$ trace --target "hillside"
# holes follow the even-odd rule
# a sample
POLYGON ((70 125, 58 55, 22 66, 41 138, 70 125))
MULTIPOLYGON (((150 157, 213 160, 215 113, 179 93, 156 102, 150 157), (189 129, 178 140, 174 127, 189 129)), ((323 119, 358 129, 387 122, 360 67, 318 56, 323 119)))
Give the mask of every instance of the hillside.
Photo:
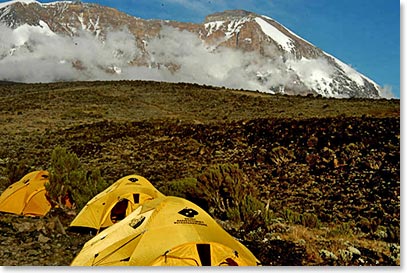
MULTIPOLYGON (((74 152, 89 169, 100 168, 103 177, 111 183, 126 175, 134 173, 144 176, 156 186, 164 191, 177 182, 196 177, 205 169, 218 164, 236 163, 259 194, 260 200, 266 204, 275 217, 266 225, 252 223, 250 230, 244 230, 238 224, 222 219, 217 219, 226 230, 241 240, 266 265, 399 265, 400 237, 400 100, 334 99, 311 96, 284 96, 192 84, 137 81, 110 81, 36 84, 17 84, 6 82, 0 84, 0 192, 6 187, 13 166, 25 171, 48 168, 51 151, 59 144, 74 152)), ((69 232, 65 236, 57 226, 54 213, 44 219, 29 219, 0 214, 1 240, 0 265, 68 265, 89 237, 69 232)), ((194 190, 185 185, 177 190, 179 195, 199 201, 201 206, 207 206, 204 200, 196 198, 194 190)), ((64 215, 61 220, 66 228, 74 215, 64 215)))

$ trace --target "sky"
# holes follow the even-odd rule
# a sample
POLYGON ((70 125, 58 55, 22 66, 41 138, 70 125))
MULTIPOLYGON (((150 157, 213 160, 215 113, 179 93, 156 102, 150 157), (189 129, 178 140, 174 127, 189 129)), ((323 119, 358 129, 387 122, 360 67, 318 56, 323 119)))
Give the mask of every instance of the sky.
MULTIPOLYGON (((383 87, 391 88, 391 92, 400 99, 400 13, 403 9, 405 1, 385 0, 234 0, 87 0, 85 2, 95 3, 116 8, 131 15, 145 19, 163 19, 199 23, 203 22, 206 15, 216 12, 234 9, 243 9, 271 17, 298 35, 324 51, 334 56, 374 81, 383 87)), ((56 1, 38 0, 43 3, 56 1)))

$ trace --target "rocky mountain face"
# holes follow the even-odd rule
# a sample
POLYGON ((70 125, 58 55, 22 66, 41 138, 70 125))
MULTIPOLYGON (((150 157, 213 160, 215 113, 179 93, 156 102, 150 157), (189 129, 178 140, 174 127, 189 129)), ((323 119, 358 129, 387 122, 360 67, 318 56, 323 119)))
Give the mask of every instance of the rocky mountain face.
POLYGON ((197 24, 160 20, 145 20, 128 15, 115 9, 94 4, 86 4, 79 1, 63 1, 45 4, 30 0, 0 3, 0 21, 3 34, 7 32, 12 39, 0 38, 0 68, 8 67, 13 63, 23 60, 22 56, 30 58, 35 65, 35 70, 22 69, 1 74, 1 80, 21 81, 27 82, 73 80, 126 79, 148 79, 174 82, 181 81, 274 93, 297 95, 318 94, 328 97, 353 97, 378 98, 382 96, 380 86, 342 62, 298 36, 271 18, 241 10, 227 11, 208 15, 202 24, 197 24), (44 73, 33 73, 41 69, 44 73))

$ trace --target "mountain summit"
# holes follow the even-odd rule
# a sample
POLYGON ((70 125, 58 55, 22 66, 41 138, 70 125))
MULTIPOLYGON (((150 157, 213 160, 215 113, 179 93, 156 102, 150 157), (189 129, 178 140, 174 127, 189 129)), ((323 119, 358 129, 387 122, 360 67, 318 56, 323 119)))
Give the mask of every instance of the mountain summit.
POLYGON ((0 54, 0 80, 31 82, 82 80, 146 79, 177 82, 181 81, 274 93, 296 95, 319 94, 326 97, 350 97, 379 98, 383 95, 380 86, 344 63, 303 39, 271 18, 242 10, 229 10, 208 15, 202 24, 185 23, 165 20, 145 20, 126 14, 115 9, 95 4, 89 4, 78 1, 64 1, 42 4, 34 0, 14 1, 0 3, 0 54))
POLYGON ((242 10, 226 10, 226 11, 214 13, 207 16, 206 15, 205 22, 206 23, 216 21, 223 21, 236 19, 240 19, 244 17, 255 16, 255 17, 259 16, 254 13, 248 11, 242 10))

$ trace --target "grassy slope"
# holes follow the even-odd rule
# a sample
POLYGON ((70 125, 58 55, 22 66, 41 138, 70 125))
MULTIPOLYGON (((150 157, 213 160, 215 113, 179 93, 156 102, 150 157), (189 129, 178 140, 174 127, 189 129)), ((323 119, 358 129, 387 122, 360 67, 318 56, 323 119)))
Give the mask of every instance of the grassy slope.
MULTIPOLYGON (((6 162, 25 162, 33 168, 46 168, 53 148, 59 144, 67 147, 76 152, 87 166, 101 168, 105 177, 112 182, 127 174, 138 173, 159 186, 174 180, 197 176, 202 168, 219 163, 237 163, 261 190, 263 201, 271 200, 270 207, 277 212, 289 209, 301 213, 314 213, 323 223, 322 228, 313 229, 287 223, 269 227, 273 236, 295 244, 294 249, 306 242, 305 253, 299 253, 299 261, 291 261, 291 264, 326 264, 319 254, 319 250, 328 249, 336 254, 349 243, 362 249, 372 249, 389 256, 389 244, 381 239, 362 232, 354 233, 340 228, 349 224, 353 228, 369 228, 376 224, 375 231, 399 224, 400 193, 399 170, 400 102, 396 100, 345 100, 304 97, 274 96, 266 94, 186 84, 173 84, 141 81, 125 82, 92 82, 37 84, 0 84, 0 175, 4 185, 6 173, 6 162), (285 147, 290 153, 276 159, 273 150, 285 147), (366 225, 359 224, 365 219, 369 220, 366 225), (336 163, 332 155, 338 157, 336 163), (377 223, 371 219, 379 219, 377 223)), ((275 244, 266 246, 253 245, 252 249, 264 264, 290 264, 290 259, 283 260, 263 251, 268 248, 277 252, 275 244)))

